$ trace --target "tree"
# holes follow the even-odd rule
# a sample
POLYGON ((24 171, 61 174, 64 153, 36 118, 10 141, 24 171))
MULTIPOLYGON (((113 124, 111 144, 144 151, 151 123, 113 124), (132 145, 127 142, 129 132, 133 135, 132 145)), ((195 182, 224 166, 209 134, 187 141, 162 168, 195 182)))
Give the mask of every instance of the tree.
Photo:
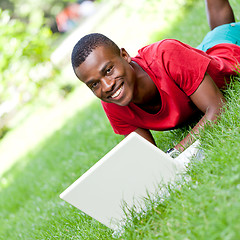
POLYGON ((43 86, 55 76, 56 72, 50 60, 51 46, 53 39, 52 31, 48 28, 43 26, 44 19, 41 11, 34 11, 29 17, 29 24, 16 19, 11 19, 9 12, 0 10, 0 73, 1 71, 0 80, 0 129, 3 129, 6 125, 10 117, 24 104, 32 100, 43 86))

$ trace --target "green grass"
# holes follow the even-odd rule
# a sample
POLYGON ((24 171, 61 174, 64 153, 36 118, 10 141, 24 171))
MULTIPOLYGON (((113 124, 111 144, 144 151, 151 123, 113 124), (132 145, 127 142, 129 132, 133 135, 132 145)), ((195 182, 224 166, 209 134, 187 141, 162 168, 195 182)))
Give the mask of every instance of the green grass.
MULTIPOLYGON (((113 239, 111 231, 102 225, 63 201, 58 197, 61 192, 88 169, 118 143, 123 138, 114 134, 99 103, 95 101, 92 105, 80 111, 73 117, 59 130, 49 137, 26 155, 5 174, 1 180, 0 191, 0 239, 113 239)), ((194 162, 189 168, 188 174, 192 180, 178 189, 170 189, 171 194, 166 200, 156 206, 149 202, 150 208, 146 215, 139 219, 136 215, 131 225, 127 226, 123 235, 118 239, 211 239, 240 239, 240 205, 239 201, 240 177, 240 84, 238 80, 234 85, 229 87, 226 93, 228 101, 227 109, 219 122, 214 128, 209 126, 201 134, 202 144, 206 154, 206 159, 202 162, 194 162)), ((184 15, 175 22, 173 27, 169 27, 165 32, 158 33, 153 37, 175 37, 193 45, 197 45, 207 29, 204 13, 204 6, 203 1, 196 1, 192 8, 185 10, 184 15), (190 23, 199 26, 197 34, 195 29, 184 23, 190 23)), ((159 147, 165 150, 183 137, 187 132, 186 128, 180 130, 165 132, 153 132, 159 147)), ((238 11, 237 0, 231 2, 238 11)))
POLYGON ((67 186, 81 175, 100 158, 120 141, 121 137, 114 135, 108 125, 107 120, 99 104, 95 104, 90 108, 84 110, 84 114, 80 112, 61 129, 26 156, 5 175, 5 182, 10 181, 10 183, 5 183, 6 187, 2 186, 0 203, 1 215, 0 239, 20 239, 20 235, 24 239, 34 239, 57 238, 62 237, 66 234, 69 236, 79 236, 80 240, 82 235, 88 235, 90 230, 94 239, 100 238, 111 233, 88 217, 83 216, 79 211, 60 200, 58 196, 67 186), (81 233, 78 231, 81 226, 81 233))
POLYGON ((227 91, 228 97, 228 108, 217 125, 213 128, 209 126, 202 134, 202 146, 206 154, 206 159, 202 162, 194 162, 190 167, 188 173, 192 180, 184 185, 181 190, 173 189, 169 197, 161 204, 153 208, 145 217, 140 220, 135 222, 132 226, 126 229, 125 234, 121 237, 124 239, 219 239, 240 239, 240 231, 239 233, 240 220, 239 216, 240 210, 239 196, 240 184, 240 126, 239 119, 240 115, 239 111, 240 105, 240 82, 236 82, 234 86, 227 91))

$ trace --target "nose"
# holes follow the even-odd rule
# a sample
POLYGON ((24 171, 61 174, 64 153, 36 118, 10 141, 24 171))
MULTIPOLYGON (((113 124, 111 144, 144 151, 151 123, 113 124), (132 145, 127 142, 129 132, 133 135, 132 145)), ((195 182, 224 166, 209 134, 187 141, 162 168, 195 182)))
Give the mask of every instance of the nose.
POLYGON ((115 83, 116 82, 112 79, 110 79, 106 77, 105 77, 101 79, 102 91, 105 92, 109 92, 113 90, 115 83))

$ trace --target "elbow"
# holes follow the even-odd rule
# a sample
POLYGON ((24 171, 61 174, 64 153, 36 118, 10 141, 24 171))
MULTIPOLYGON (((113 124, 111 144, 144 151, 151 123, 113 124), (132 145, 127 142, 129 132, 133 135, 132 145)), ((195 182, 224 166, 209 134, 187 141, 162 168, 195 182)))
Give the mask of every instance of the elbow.
POLYGON ((224 110, 223 106, 225 105, 225 100, 221 102, 222 103, 212 107, 209 107, 207 110, 205 114, 207 120, 210 121, 214 122, 215 121, 218 119, 224 110))

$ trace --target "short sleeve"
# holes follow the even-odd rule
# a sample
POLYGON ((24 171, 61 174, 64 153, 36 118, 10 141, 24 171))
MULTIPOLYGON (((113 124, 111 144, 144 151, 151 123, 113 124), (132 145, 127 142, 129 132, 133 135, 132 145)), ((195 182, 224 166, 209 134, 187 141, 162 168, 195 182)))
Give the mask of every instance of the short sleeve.
POLYGON ((203 52, 194 48, 193 48, 186 44, 180 42, 176 40, 169 39, 161 41, 156 50, 153 56, 151 66, 152 71, 156 72, 161 64, 168 77, 175 81, 179 88, 183 91, 189 96, 194 93, 202 81, 209 65, 211 58, 203 52))
POLYGON ((113 103, 108 103, 101 101, 101 103, 106 114, 113 129, 116 134, 125 135, 127 135, 139 128, 127 122, 131 122, 132 118, 134 119, 134 116, 130 116, 133 114, 129 113, 128 107, 122 107, 117 105, 113 103), (130 118, 130 121, 126 120, 130 118))

